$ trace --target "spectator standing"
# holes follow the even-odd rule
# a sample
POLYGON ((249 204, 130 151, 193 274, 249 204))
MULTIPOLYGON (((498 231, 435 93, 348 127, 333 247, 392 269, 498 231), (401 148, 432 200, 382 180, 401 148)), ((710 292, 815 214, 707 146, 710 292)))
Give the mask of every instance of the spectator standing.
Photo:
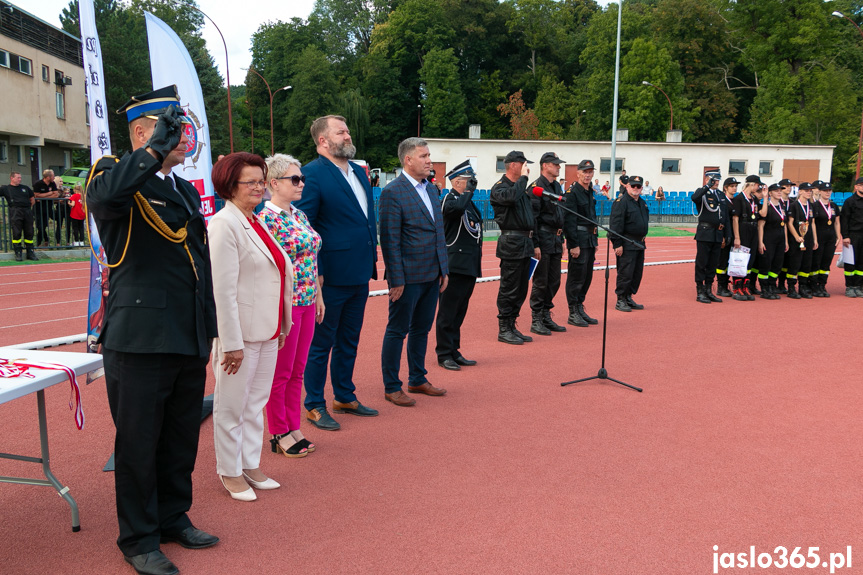
MULTIPOLYGON (((36 245, 47 246, 49 238, 48 233, 49 223, 54 212, 54 203, 53 199, 59 197, 59 192, 55 180, 54 172, 49 169, 44 170, 42 179, 34 184, 33 190, 36 200, 36 245)), ((59 243, 59 233, 56 233, 57 242, 59 243)))
POLYGON ((382 192, 379 202, 381 252, 384 260, 389 290, 389 314, 381 352, 382 372, 386 399, 396 405, 406 407, 415 405, 416 401, 403 392, 399 372, 404 340, 407 335, 407 354, 409 371, 408 392, 442 397, 447 391, 432 385, 426 378, 425 359, 428 335, 433 323, 439 293, 446 290, 448 279, 448 263, 442 215, 436 187, 428 181, 432 166, 428 145, 424 139, 412 137, 400 142, 398 154, 403 170, 399 177, 388 184, 382 192))
POLYGON ((35 202, 34 191, 25 185, 21 184, 21 172, 13 171, 10 175, 10 185, 0 188, 0 196, 5 197, 10 210, 10 223, 12 230, 12 242, 16 261, 22 261, 24 248, 26 248, 26 256, 28 260, 38 260, 34 247, 34 229, 33 206, 35 202))
POLYGON ((82 183, 78 182, 74 186, 72 195, 69 198, 69 223, 73 236, 75 246, 80 246, 84 245, 84 226, 85 214, 82 203, 83 189, 82 183))
POLYGON ((318 262, 318 274, 321 279, 321 291, 327 311, 322 322, 316 326, 309 353, 304 380, 306 395, 304 403, 309 421, 319 429, 338 430, 341 426, 327 411, 324 393, 328 368, 334 396, 334 408, 337 412, 361 416, 377 416, 378 412, 361 404, 355 395, 354 368, 369 289, 369 279, 377 279, 377 237, 372 190, 364 168, 350 161, 356 152, 344 117, 332 115, 315 119, 309 130, 320 156, 302 168, 306 180, 302 198, 294 205, 305 213, 311 226, 321 237, 322 242, 318 262))

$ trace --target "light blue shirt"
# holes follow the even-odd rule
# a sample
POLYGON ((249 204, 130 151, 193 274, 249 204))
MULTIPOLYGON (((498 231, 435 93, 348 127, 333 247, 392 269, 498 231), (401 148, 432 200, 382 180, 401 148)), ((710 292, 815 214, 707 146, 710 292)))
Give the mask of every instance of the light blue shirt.
POLYGON ((422 201, 427 208, 432 219, 434 222, 434 212, 432 206, 430 197, 426 190, 427 180, 423 180, 419 182, 413 178, 405 171, 402 172, 414 188, 422 201))

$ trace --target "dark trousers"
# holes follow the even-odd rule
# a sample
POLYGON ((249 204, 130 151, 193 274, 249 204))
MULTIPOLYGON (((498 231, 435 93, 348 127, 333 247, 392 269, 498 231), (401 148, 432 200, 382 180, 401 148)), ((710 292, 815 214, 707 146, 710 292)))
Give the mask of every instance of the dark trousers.
POLYGON ((28 207, 16 207, 14 206, 10 208, 10 216, 12 232, 12 245, 20 247, 22 241, 32 248, 34 235, 34 221, 32 209, 28 207))
POLYGON ((721 242, 697 241, 697 250, 695 262, 695 282, 700 285, 703 284, 708 285, 712 284, 719 261, 721 249, 721 242))
POLYGON ((760 257, 758 267, 758 276, 759 280, 776 279, 782 271, 782 268, 785 257, 785 244, 784 235, 779 234, 769 235, 765 230, 764 237, 765 251, 760 257))
POLYGON ((553 300, 560 287, 561 281, 561 267, 562 253, 547 253, 543 252, 534 272, 530 301, 531 310, 536 313, 554 308, 553 300))
POLYGON ((863 283, 863 234, 852 234, 850 237, 850 243, 854 250, 855 264, 844 263, 844 274, 846 287, 860 287, 863 283))
POLYGON ((595 259, 596 247, 581 247, 578 258, 569 258, 567 269, 568 272, 565 287, 565 291, 568 305, 572 307, 584 302, 592 282, 595 259))
POLYGON ((624 246, 622 255, 616 257, 617 275, 615 294, 619 297, 626 297, 637 293, 642 279, 645 256, 645 250, 629 249, 624 246))
POLYGON ((304 376, 304 383, 306 394, 304 405, 307 410, 326 406, 324 394, 328 365, 335 398, 338 402, 349 403, 356 400, 353 375, 359 341, 369 290, 368 283, 352 286, 339 286, 327 285, 325 281, 321 291, 327 309, 322 323, 316 324, 304 376))
POLYGON ((388 321, 383 341, 381 355, 382 374, 386 393, 391 393, 401 390, 402 382, 398 376, 405 337, 407 337, 407 356, 409 372, 408 386, 419 386, 426 382, 425 358, 427 349, 428 334, 434 320, 440 286, 440 281, 436 279, 429 282, 406 284, 400 299, 389 303, 388 321))
POLYGON ((513 319, 517 318, 527 295, 530 276, 530 267, 531 257, 519 259, 500 259, 500 270, 501 268, 497 306, 499 311, 498 319, 513 319))
POLYGON ((61 245, 61 237, 63 228, 65 227, 66 244, 70 244, 70 237, 71 229, 69 224, 70 220, 70 207, 64 202, 58 202, 54 213, 55 217, 55 232, 54 230, 55 242, 57 245, 61 245))
POLYGON ((49 239, 48 229, 54 204, 53 200, 37 200, 35 204, 35 209, 36 215, 35 219, 36 229, 36 244, 40 245, 44 243, 48 243, 49 239))
POLYGON ((759 254, 758 243, 757 225, 753 223, 748 223, 752 220, 745 220, 741 219, 739 222, 739 230, 741 243, 741 247, 745 247, 749 248, 748 278, 752 286, 754 286, 758 275, 759 254))
POLYGON ((727 286, 729 279, 728 273, 727 272, 732 242, 729 241, 724 248, 721 248, 716 266, 717 281, 721 285, 727 286))
POLYGON ((192 503, 192 475, 197 454, 206 372, 207 358, 172 354, 143 354, 119 352, 104 348, 103 352, 109 405, 116 429, 114 473, 119 530, 118 545, 125 555, 134 556, 159 549, 161 534, 178 532, 192 525, 187 515, 192 503))
POLYGON ((476 283, 476 277, 457 273, 449 273, 448 288, 440 295, 436 327, 436 337, 437 343, 435 351, 439 361, 460 357, 460 331, 467 312, 469 301, 476 283))
POLYGON ((785 260, 787 264, 786 272, 789 279, 796 279, 798 275, 802 278, 809 277, 812 267, 812 261, 813 251, 811 247, 808 247, 804 250, 799 247, 799 243, 793 241, 792 237, 785 260))
MULTIPOLYGON (((84 241, 84 220, 78 220, 70 217, 69 222, 70 228, 73 234, 74 241, 79 242, 84 241)), ((67 241, 68 244, 68 238, 67 241)))
POLYGON ((822 285, 826 285, 828 277, 836 249, 836 235, 831 226, 831 231, 827 233, 819 233, 818 238, 818 249, 813 252, 812 271, 813 274, 818 273, 820 276, 820 281, 822 285))

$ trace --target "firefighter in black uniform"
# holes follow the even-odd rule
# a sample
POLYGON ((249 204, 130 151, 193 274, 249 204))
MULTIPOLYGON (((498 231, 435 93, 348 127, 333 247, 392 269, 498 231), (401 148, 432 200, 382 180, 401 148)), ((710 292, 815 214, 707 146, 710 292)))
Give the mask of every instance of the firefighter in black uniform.
POLYGON ((12 241, 16 261, 23 261, 22 255, 23 251, 22 244, 26 247, 26 256, 28 260, 38 260, 34 248, 34 227, 33 206, 35 202, 34 192, 27 186, 21 184, 21 172, 13 171, 10 175, 10 185, 0 188, 0 197, 5 197, 10 209, 10 220, 12 231, 12 241))
POLYGON ((475 365, 476 361, 464 358, 460 350, 460 332, 477 279, 481 275, 481 261, 483 240, 482 217, 472 198, 477 185, 476 174, 467 160, 451 170, 446 176, 451 181, 451 189, 443 198, 441 207, 449 265, 449 279, 447 287, 441 295, 436 322, 436 351, 439 366, 456 371, 462 367, 475 365))
POLYGON ((529 170, 527 164, 532 163, 519 151, 510 151, 504 159, 506 173, 490 190, 490 201, 495 213, 494 218, 501 231, 495 254, 500 260, 501 276, 497 301, 499 325, 498 340, 505 343, 517 345, 532 341, 531 337, 523 334, 516 328, 515 323, 528 292, 531 257, 542 258, 535 231, 536 223, 527 186, 529 170))
MULTIPOLYGON (((596 226, 569 212, 564 212, 564 230, 568 251, 568 270, 565 288, 569 312, 568 323, 582 328, 599 322, 587 314, 583 305, 592 281, 596 249, 598 245, 598 231, 596 226)), ((565 195, 566 207, 591 220, 596 221, 596 203, 591 183, 595 170, 595 164, 590 160, 582 160, 578 165, 576 181, 565 195)))
POLYGON ((643 186, 643 178, 639 176, 629 176, 626 186, 627 193, 620 195, 612 204, 609 229, 641 245, 635 245, 622 239, 615 235, 610 236, 617 260, 617 278, 616 287, 617 301, 615 309, 626 312, 643 309, 644 306, 635 302, 632 297, 638 291, 642 279, 646 247, 645 240, 649 227, 649 212, 646 202, 639 197, 643 186))
POLYGON ((733 299, 743 301, 754 301, 758 268, 758 215, 761 208, 760 202, 762 182, 758 175, 749 175, 745 180, 743 190, 732 199, 733 212, 732 221, 734 233, 734 249, 744 247, 749 250, 749 255, 747 275, 741 278, 734 278, 733 299))
MULTIPOLYGON (((787 215, 791 202, 790 197, 795 183, 786 178, 779 181, 780 191, 781 197, 780 202, 787 215)), ((786 285, 788 262, 789 252, 786 252, 783 258, 782 267, 777 281, 779 286, 775 289, 777 294, 787 294, 787 289, 786 285)), ((788 235, 790 236, 790 231, 788 235)))
POLYGON ((119 112, 126 112, 133 151, 119 160, 107 156, 95 164, 86 192, 86 208, 94 216, 111 271, 105 319, 100 337, 105 369, 108 400, 115 427, 115 485, 119 532, 118 544, 126 559, 139 573, 177 573, 176 568, 160 550, 160 542, 177 542, 188 549, 213 546, 219 539, 195 528, 187 515, 192 503, 192 478, 197 452, 208 359, 217 329, 210 260, 205 221, 200 212, 200 195, 190 183, 172 174, 171 167, 184 164, 186 142, 181 109, 175 85, 132 98, 119 112))
POLYGON ((844 270, 846 289, 845 296, 850 297, 863 297, 863 177, 859 177, 855 182, 854 191, 855 193, 844 202, 840 216, 842 235, 842 248, 852 246, 855 258, 855 264, 844 263, 844 270))
POLYGON ((733 238, 730 216, 726 202, 720 198, 718 187, 721 176, 717 171, 705 174, 706 184, 695 191, 691 198, 698 210, 698 221, 694 238, 697 243, 697 252, 695 262, 695 280, 697 292, 696 301, 701 303, 722 302, 722 300, 714 295, 712 289, 713 280, 719 261, 721 251, 726 244, 730 244, 733 238))
POLYGON ((732 297, 733 293, 728 288, 729 284, 728 267, 730 253, 734 239, 733 226, 733 220, 735 213, 733 203, 733 199, 737 191, 740 182, 735 177, 728 177, 723 184, 723 193, 719 197, 720 201, 724 203, 729 215, 727 228, 730 235, 725 237, 725 242, 719 256, 719 262, 716 269, 717 279, 717 295, 723 297, 732 297))
POLYGON ((814 214, 817 233, 817 247, 813 253, 812 276, 814 285, 813 296, 822 298, 830 297, 826 287, 835 250, 842 243, 842 237, 838 206, 831 201, 832 191, 832 185, 828 182, 816 181, 820 193, 818 199, 814 204, 814 214))
POLYGON ((787 212, 788 220, 789 247, 787 261, 786 277, 787 281, 787 297, 791 299, 813 299, 812 288, 810 282, 813 252, 818 247, 813 206, 810 200, 813 186, 808 182, 801 182, 798 187, 798 194, 797 199, 791 201, 787 212))
POLYGON ((781 199, 781 186, 777 184, 771 184, 768 189, 768 197, 763 203, 759 213, 758 228, 759 249, 760 259, 758 266, 759 271, 758 278, 761 285, 761 295, 762 299, 775 300, 780 299, 777 286, 777 281, 781 272, 784 259, 788 250, 787 213, 781 199))
MULTIPOLYGON (((561 264, 563 248, 563 226, 564 222, 563 211, 556 205, 557 201, 533 192, 532 203, 537 222, 536 226, 540 250, 542 256, 534 271, 530 302, 532 321, 530 331, 539 335, 551 335, 551 332, 565 332, 566 328, 554 322, 551 316, 551 310, 554 306, 553 300, 560 287, 561 279, 561 264)), ((531 191, 537 187, 562 198, 563 191, 558 180, 561 164, 566 163, 551 151, 542 155, 540 162, 541 175, 527 187, 531 191)))

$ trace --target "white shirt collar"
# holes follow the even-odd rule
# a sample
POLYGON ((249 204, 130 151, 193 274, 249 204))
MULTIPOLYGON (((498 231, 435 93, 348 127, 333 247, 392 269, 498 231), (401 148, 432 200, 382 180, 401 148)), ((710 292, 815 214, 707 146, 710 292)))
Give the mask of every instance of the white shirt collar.
POLYGON ((265 207, 278 214, 281 213, 288 213, 292 216, 296 212, 297 208, 292 204, 290 206, 291 210, 288 212, 280 207, 276 205, 271 201, 265 201, 265 207))
POLYGON ((422 184, 425 188, 425 184, 416 180, 405 171, 401 172, 408 180, 414 188, 416 188, 422 184))

